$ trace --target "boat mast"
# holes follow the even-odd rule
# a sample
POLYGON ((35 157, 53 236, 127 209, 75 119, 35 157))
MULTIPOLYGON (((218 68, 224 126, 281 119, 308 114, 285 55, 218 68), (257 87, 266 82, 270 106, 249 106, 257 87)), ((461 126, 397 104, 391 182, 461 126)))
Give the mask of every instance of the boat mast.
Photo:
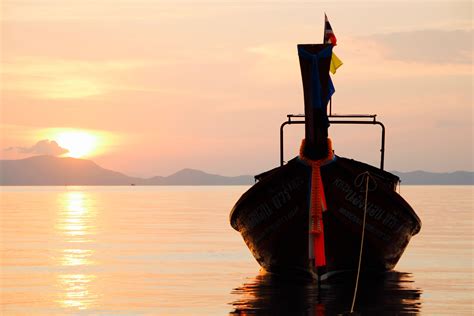
POLYGON ((327 114, 327 106, 330 95, 330 89, 332 86, 329 75, 329 70, 332 51, 332 44, 299 44, 298 49, 304 96, 305 120, 305 156, 314 160, 322 159, 328 156, 328 145, 327 141, 329 122, 327 114))

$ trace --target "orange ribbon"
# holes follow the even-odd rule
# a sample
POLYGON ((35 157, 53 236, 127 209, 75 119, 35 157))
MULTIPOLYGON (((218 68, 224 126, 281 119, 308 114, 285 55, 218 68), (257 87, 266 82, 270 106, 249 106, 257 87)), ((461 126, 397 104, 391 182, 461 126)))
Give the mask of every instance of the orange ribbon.
POLYGON ((323 185, 320 171, 320 167, 326 163, 332 160, 334 156, 332 148, 332 142, 328 137, 328 157, 318 160, 313 160, 304 156, 305 140, 303 139, 300 149, 300 159, 312 168, 311 181, 310 206, 311 218, 312 219, 310 233, 314 235, 313 243, 315 258, 315 263, 316 267, 325 266, 326 264, 326 260, 324 244, 324 230, 322 214, 325 209, 327 208, 323 185))

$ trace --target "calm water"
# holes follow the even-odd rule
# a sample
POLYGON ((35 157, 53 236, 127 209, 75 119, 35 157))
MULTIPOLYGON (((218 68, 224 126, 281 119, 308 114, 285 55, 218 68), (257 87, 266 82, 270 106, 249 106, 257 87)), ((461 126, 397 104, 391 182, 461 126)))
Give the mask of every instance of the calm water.
MULTIPOLYGON (((137 187, 0 187, 0 219, 1 283, 0 310, 3 315, 90 315, 214 315, 260 313, 267 315, 331 315, 348 311, 352 300, 354 276, 348 275, 321 286, 303 281, 275 279, 262 273, 237 232, 233 231, 228 222, 228 214, 235 201, 248 187, 137 187)), ((364 314, 380 314, 419 313, 425 315, 473 314, 473 232, 474 186, 402 186, 402 194, 417 211, 423 222, 422 232, 413 238, 396 271, 372 280, 362 279, 356 309, 364 314)))

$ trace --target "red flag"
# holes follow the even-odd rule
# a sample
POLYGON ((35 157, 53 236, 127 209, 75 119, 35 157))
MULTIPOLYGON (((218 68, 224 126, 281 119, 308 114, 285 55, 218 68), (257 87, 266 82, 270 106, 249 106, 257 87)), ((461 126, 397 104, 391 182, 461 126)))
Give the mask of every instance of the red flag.
POLYGON ((324 44, 331 44, 335 46, 337 45, 337 40, 331 26, 329 22, 326 13, 325 15, 325 19, 324 38, 324 44))

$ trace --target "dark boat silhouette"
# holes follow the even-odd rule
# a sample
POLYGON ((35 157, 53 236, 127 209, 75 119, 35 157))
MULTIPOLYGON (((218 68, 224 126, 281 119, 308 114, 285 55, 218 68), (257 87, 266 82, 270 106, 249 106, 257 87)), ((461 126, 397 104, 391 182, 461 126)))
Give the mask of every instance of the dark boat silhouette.
POLYGON ((267 271, 280 274, 326 277, 340 271, 357 270, 363 225, 365 232, 361 270, 381 272, 393 269, 403 253, 412 236, 418 233, 421 227, 421 221, 410 206, 396 191, 400 178, 383 170, 385 129, 382 123, 378 122, 375 115, 327 115, 327 105, 333 91, 332 83, 329 74, 332 45, 324 44, 298 44, 298 50, 304 90, 305 115, 288 115, 288 121, 281 126, 281 166, 256 176, 257 182, 237 201, 230 215, 230 222, 233 228, 240 232, 245 242, 259 264, 267 271), (328 142, 328 128, 330 124, 379 124, 382 128, 381 164, 379 168, 354 160, 333 155, 328 142), (301 155, 284 164, 283 157, 283 127, 288 124, 305 124, 305 140, 301 150, 301 155), (315 220, 312 212, 314 200, 313 191, 316 182, 311 164, 308 160, 320 162, 320 176, 327 209, 322 214, 322 224, 315 236, 315 220), (315 247, 317 237, 320 244, 315 247))

